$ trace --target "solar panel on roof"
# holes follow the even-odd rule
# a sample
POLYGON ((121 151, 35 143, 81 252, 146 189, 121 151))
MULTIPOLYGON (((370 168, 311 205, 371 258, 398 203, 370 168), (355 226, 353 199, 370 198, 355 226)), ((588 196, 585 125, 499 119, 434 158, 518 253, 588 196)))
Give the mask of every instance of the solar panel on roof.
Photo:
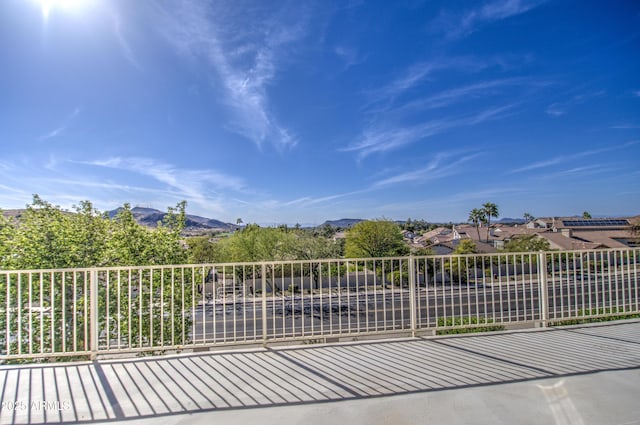
POLYGON ((571 227, 604 227, 621 226, 625 226, 629 225, 628 220, 624 219, 575 219, 571 220, 563 220, 563 225, 571 227))

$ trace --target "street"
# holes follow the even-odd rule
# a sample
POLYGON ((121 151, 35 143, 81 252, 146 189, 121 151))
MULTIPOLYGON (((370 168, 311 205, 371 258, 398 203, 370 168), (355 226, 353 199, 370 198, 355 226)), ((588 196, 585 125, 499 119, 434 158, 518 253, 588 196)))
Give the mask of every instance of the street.
MULTIPOLYGON (((268 296, 264 305, 261 298, 230 297, 196 305, 190 312, 193 316, 192 339, 193 343, 261 342, 265 333, 268 340, 333 336, 354 333, 411 330, 411 295, 408 289, 395 288, 369 291, 343 290, 327 293, 268 296)), ((459 324, 497 324, 540 320, 539 292, 536 284, 530 280, 491 285, 433 286, 418 288, 415 295, 416 311, 416 327, 421 328, 459 324)), ((631 305, 636 309, 639 301, 637 286, 620 277, 607 282, 595 280, 574 282, 565 277, 548 282, 548 306, 550 319, 561 318, 573 313, 611 306, 617 311, 628 310, 631 305)))

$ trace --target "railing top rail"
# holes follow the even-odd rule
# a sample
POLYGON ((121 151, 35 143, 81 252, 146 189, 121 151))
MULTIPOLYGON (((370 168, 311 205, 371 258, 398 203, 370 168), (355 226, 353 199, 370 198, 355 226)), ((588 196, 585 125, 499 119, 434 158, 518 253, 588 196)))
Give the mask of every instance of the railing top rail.
POLYGON ((248 262, 234 262, 187 264, 144 265, 126 266, 91 267, 69 268, 27 269, 0 269, 0 275, 27 273, 36 274, 43 273, 88 273, 98 270, 103 271, 166 270, 186 268, 213 268, 236 267, 256 267, 264 265, 276 266, 281 265, 302 265, 314 263, 333 264, 337 263, 350 264, 365 262, 396 261, 407 261, 411 259, 419 260, 430 259, 447 260, 451 258, 481 258, 485 257, 498 258, 521 256, 556 255, 572 255, 579 254, 589 255, 614 252, 634 252, 640 256, 640 247, 629 247, 627 248, 609 248, 592 250, 588 249, 580 250, 552 250, 546 251, 512 252, 480 253, 458 254, 424 255, 417 256, 416 255, 387 257, 344 258, 303 259, 289 260, 271 260, 248 262))

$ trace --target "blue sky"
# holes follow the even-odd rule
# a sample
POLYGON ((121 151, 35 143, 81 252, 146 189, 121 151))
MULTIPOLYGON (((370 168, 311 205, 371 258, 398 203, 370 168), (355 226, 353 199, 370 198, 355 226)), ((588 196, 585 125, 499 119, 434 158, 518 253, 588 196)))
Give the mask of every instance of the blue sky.
POLYGON ((498 204, 501 217, 572 215, 588 211, 593 215, 640 214, 640 6, 639 2, 587 0, 389 1, 19 0, 3 0, 0 9, 0 208, 23 208, 35 193, 64 209, 88 199, 100 210, 110 210, 125 203, 162 209, 186 199, 188 212, 230 222, 319 224, 328 219, 355 218, 424 219, 428 221, 465 221, 470 210, 488 201, 498 204))

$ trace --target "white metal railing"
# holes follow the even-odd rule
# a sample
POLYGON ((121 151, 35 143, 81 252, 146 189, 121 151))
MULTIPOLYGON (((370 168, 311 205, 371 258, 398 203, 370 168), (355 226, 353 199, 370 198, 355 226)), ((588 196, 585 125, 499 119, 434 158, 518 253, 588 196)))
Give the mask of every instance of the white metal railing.
POLYGON ((0 271, 0 329, 0 360, 181 350, 227 344, 265 344, 269 342, 364 336, 369 334, 410 333, 475 327, 494 328, 509 325, 543 325, 595 317, 639 315, 638 278, 640 263, 640 249, 609 250, 360 259, 336 259, 301 261, 77 269, 0 271))

